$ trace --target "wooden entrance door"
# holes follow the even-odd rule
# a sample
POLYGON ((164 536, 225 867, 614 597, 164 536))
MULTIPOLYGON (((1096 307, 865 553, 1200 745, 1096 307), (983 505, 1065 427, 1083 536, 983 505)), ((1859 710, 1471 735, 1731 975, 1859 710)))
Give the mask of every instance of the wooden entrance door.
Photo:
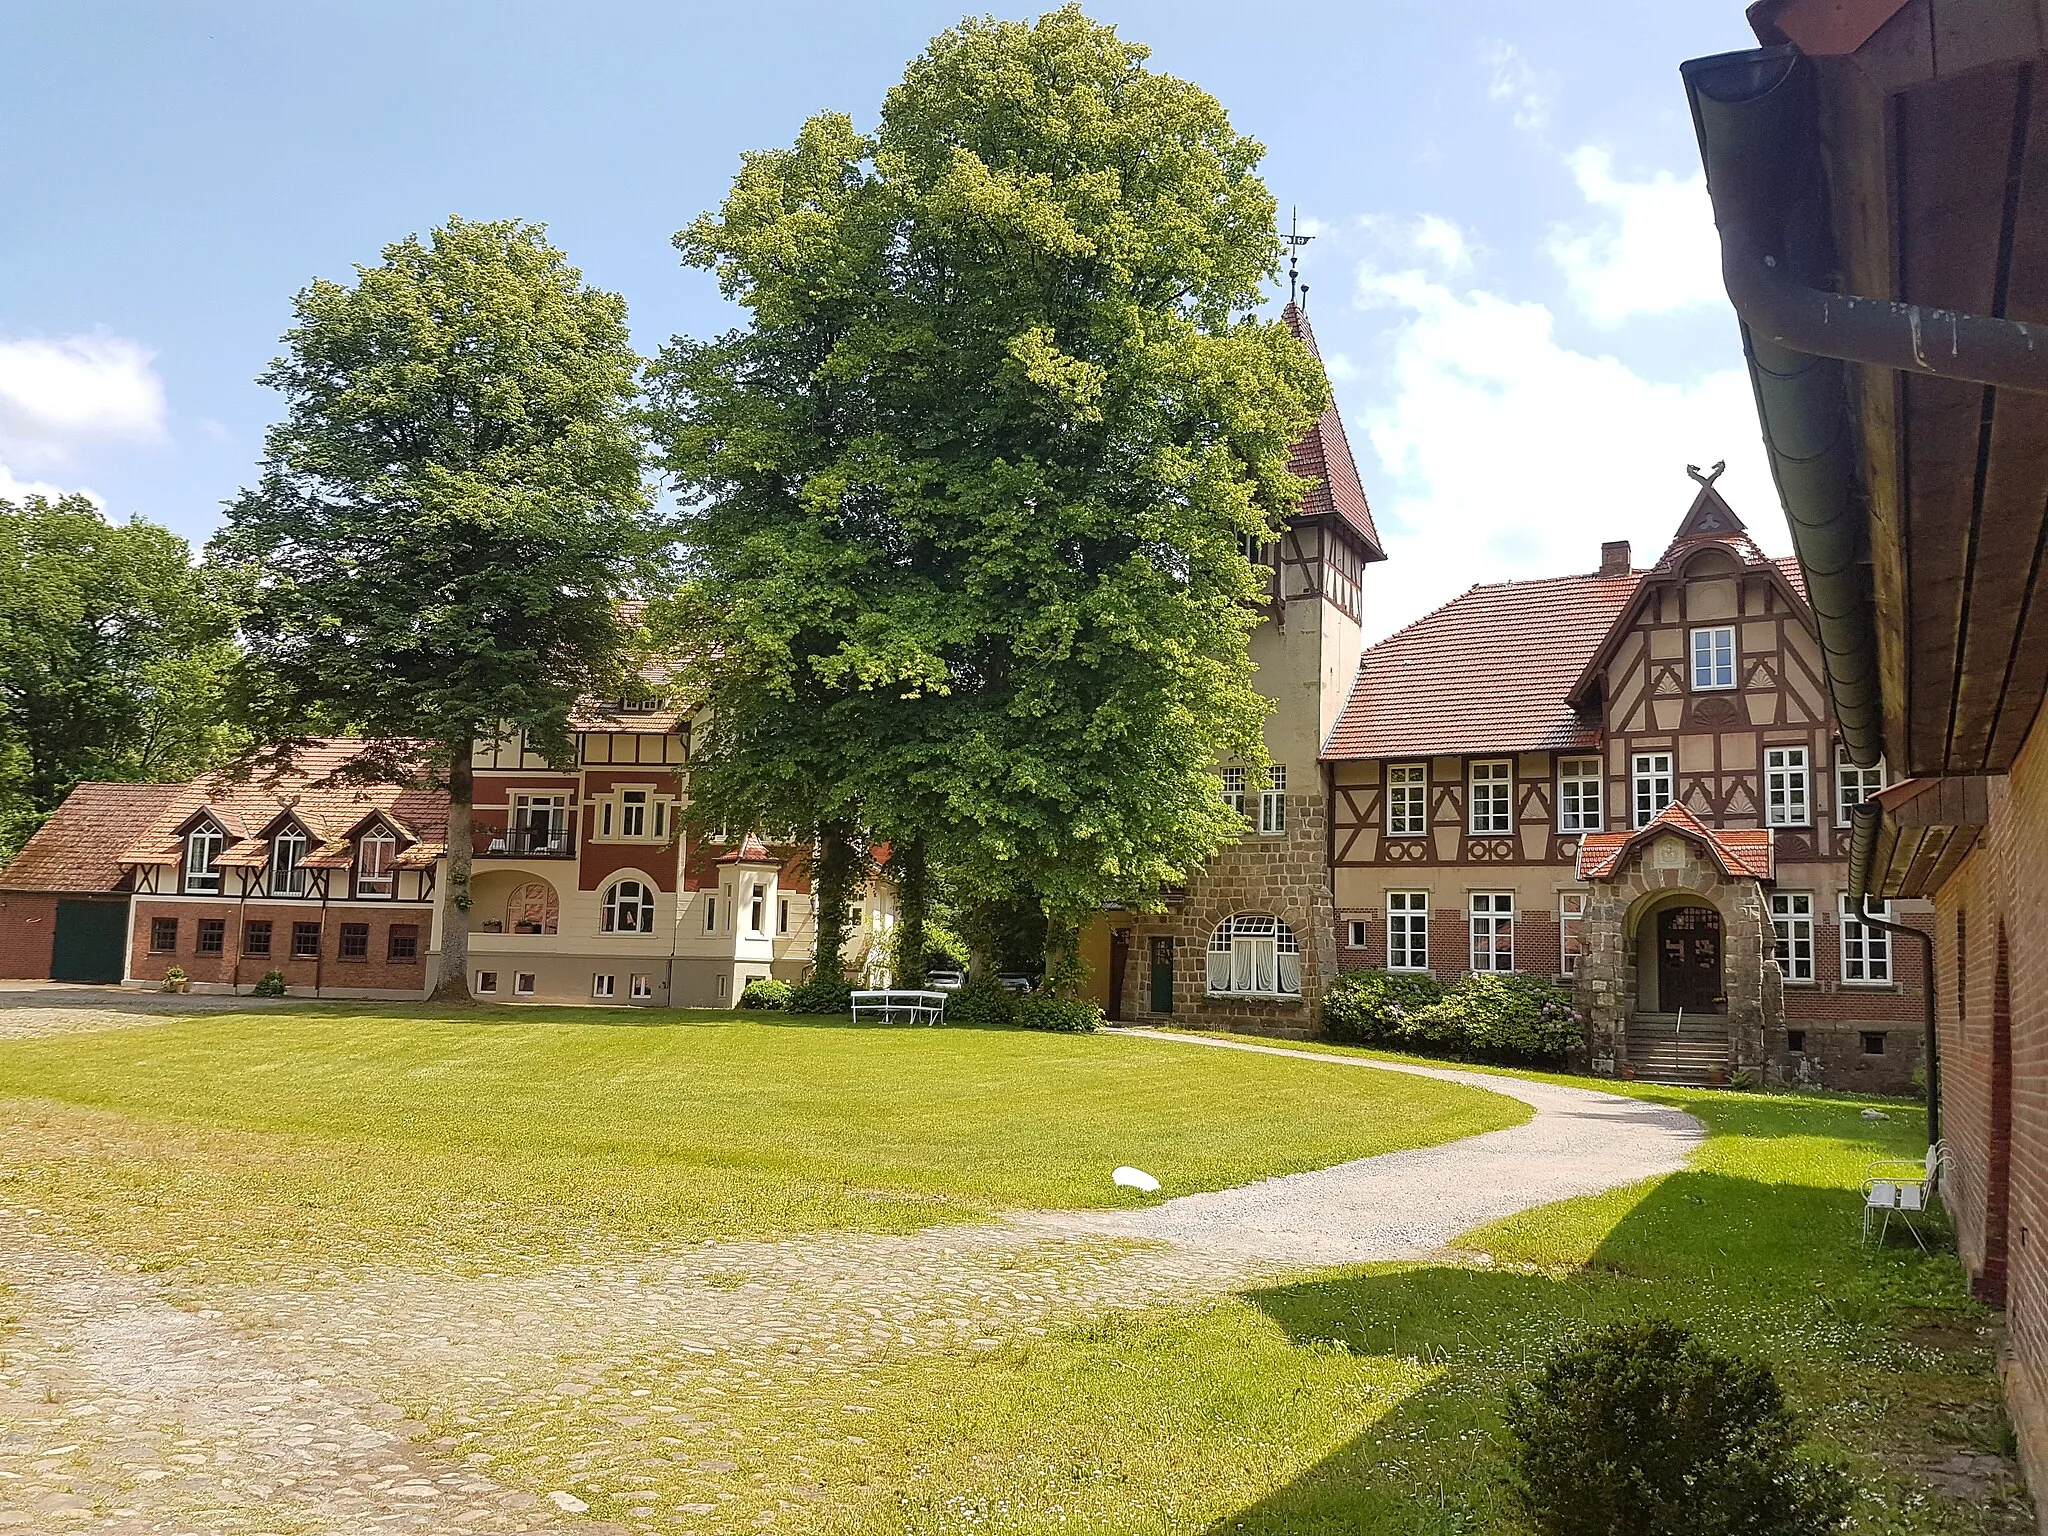
POLYGON ((1658 954, 1658 1008, 1664 1013, 1722 1014, 1726 1006, 1722 983, 1722 927, 1720 914, 1712 908, 1697 906, 1668 908, 1656 914, 1658 954))
POLYGON ((1107 1017, 1114 1022, 1124 1019, 1123 1003, 1128 969, 1131 935, 1129 929, 1113 929, 1110 937, 1107 1017))
POLYGON ((1173 1010, 1173 940, 1169 937, 1155 937, 1150 940, 1150 966, 1149 1011, 1156 1014, 1171 1014, 1173 1010))

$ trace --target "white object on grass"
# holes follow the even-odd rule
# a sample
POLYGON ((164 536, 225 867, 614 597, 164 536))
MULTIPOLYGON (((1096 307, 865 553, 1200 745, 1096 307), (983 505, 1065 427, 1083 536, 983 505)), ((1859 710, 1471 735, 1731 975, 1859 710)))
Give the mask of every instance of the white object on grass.
POLYGON ((1112 1177, 1116 1185, 1148 1193, 1156 1192, 1161 1188, 1160 1181, 1144 1171, 1128 1166, 1120 1166, 1114 1170, 1112 1177))
POLYGON ((565 1513, 578 1514, 587 1512, 589 1507, 586 1502, 564 1490, 555 1490, 549 1496, 552 1502, 565 1513))

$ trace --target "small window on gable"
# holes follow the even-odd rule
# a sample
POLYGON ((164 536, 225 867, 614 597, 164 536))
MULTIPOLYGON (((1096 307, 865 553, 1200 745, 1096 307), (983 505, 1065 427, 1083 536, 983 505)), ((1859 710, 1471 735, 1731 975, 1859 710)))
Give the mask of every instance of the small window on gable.
POLYGON ((365 834, 360 841, 358 851, 356 890, 359 897, 388 897, 393 894, 394 878, 393 871, 398 839, 386 828, 378 825, 365 834))
POLYGON ((308 845, 305 833, 296 826, 287 826, 276 834, 272 842, 270 866, 270 894, 274 896, 302 896, 306 893, 307 879, 303 864, 308 845))
POLYGON ((1691 634, 1692 684, 1694 691, 1729 689, 1736 687, 1736 654, 1735 631, 1731 625, 1694 629, 1691 634))
POLYGON ((224 836, 219 827, 209 822, 194 828, 186 837, 184 891, 191 894, 218 894, 221 889, 222 877, 217 863, 224 843, 224 836))

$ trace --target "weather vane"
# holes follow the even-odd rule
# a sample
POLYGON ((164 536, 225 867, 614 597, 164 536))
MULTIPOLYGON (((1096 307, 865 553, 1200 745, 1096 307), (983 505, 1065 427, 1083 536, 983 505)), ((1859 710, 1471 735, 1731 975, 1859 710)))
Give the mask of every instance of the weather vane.
POLYGON ((1306 289, 1299 281, 1298 269, 1299 249, 1311 241, 1315 236, 1300 234, 1298 227, 1298 205, 1291 210, 1290 231, 1283 239, 1289 248, 1288 268, 1290 303, 1295 303, 1306 294, 1306 289))

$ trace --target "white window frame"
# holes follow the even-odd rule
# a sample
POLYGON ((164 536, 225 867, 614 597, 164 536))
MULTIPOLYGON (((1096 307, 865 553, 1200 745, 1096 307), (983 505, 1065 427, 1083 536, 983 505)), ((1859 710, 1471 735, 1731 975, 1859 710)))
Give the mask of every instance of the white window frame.
POLYGON ((648 1000, 654 996, 654 987, 652 975, 644 973, 633 973, 630 977, 630 997, 636 1000, 648 1000))
POLYGON ((532 996, 536 994, 537 988, 536 973, 522 972, 514 972, 514 995, 519 996, 532 996))
POLYGON ((1425 837, 1429 832, 1428 763, 1389 764, 1387 786, 1383 812, 1385 834, 1390 837, 1425 837))
POLYGON ((1773 827, 1805 827, 1811 824, 1812 787, 1811 754, 1805 746, 1766 746, 1764 753, 1765 825, 1773 827))
POLYGON ((626 875, 612 881, 604 890, 601 901, 601 932, 608 934, 631 934, 644 937, 654 931, 655 891, 650 882, 637 876, 626 875), (636 896, 632 900, 633 919, 631 926, 620 926, 620 917, 625 908, 624 888, 629 886, 635 888, 636 896))
POLYGON ((1584 891, 1564 891, 1559 897, 1560 974, 1569 977, 1577 975, 1578 962, 1583 956, 1583 925, 1589 893, 1584 891))
POLYGON ((1386 894, 1387 970, 1403 972, 1425 972, 1429 970, 1429 894, 1424 891, 1391 891, 1386 894))
POLYGON ((1510 836, 1514 830, 1514 763, 1508 759, 1473 760, 1468 769, 1468 830, 1472 836, 1510 836), (1482 787, 1488 813, 1482 822, 1482 787))
POLYGON ((494 970, 480 970, 475 973, 475 990, 478 995, 495 995, 498 989, 498 972, 494 970))
POLYGON ((778 935, 787 935, 790 931, 790 900, 786 895, 778 898, 778 935))
POLYGON ((707 891, 705 899, 705 921, 704 932, 709 933, 716 933, 717 897, 716 892, 707 891))
POLYGON ((612 973, 594 973, 592 996, 596 998, 613 998, 616 994, 616 975, 612 973))
POLYGON ((1260 810, 1259 831, 1262 836, 1282 836, 1286 829, 1286 795, 1287 771, 1284 765, 1274 764, 1268 768, 1268 785, 1260 792, 1260 810))
POLYGON ((1789 985, 1807 985, 1816 982, 1814 893, 1805 891, 1774 891, 1770 897, 1770 910, 1773 927, 1775 956, 1785 983, 1789 985))
POLYGON ((301 897, 306 894, 307 882, 303 861, 310 849, 310 841, 304 830, 294 825, 281 829, 272 841, 269 864, 270 885, 269 894, 278 897, 301 897), (296 853, 287 857, 287 849, 296 848, 296 853))
POLYGON ((1473 892, 1469 899, 1469 951, 1470 969, 1475 973, 1509 974, 1515 970, 1514 924, 1515 920, 1514 897, 1511 892, 1473 892), (1504 936, 1506 941, 1504 950, 1500 941, 1504 936), (1486 964, 1479 964, 1483 954, 1486 964))
POLYGON ((359 898, 390 899, 395 893, 395 861, 397 850, 397 837, 387 828, 379 826, 362 836, 358 843, 355 892, 359 898), (370 853, 373 848, 381 850, 379 857, 373 860, 370 853))
POLYGON ((1370 924, 1365 919, 1348 919, 1347 924, 1347 948, 1363 950, 1368 946, 1370 924))
POLYGON ((1577 834, 1600 832, 1604 826, 1604 765, 1598 756, 1560 757, 1558 764, 1557 810, 1557 828, 1560 833, 1577 834))
POLYGON ((1675 801, 1674 754, 1670 751, 1635 752, 1631 757, 1630 792, 1632 823, 1638 829, 1648 825, 1663 809, 1675 801), (1660 781, 1663 798, 1653 805, 1648 802, 1656 798, 1660 781))
POLYGON ((749 922, 748 937, 757 939, 768 937, 765 928, 767 909, 767 895, 763 888, 756 886, 751 889, 749 904, 749 922))
POLYGON ((1696 628, 1691 631, 1689 648, 1693 692, 1730 690, 1736 688, 1739 662, 1735 625, 1716 625, 1696 628))
MULTIPOLYGON (((1865 924, 1845 893, 1840 900, 1840 970, 1842 986, 1861 988, 1889 988, 1895 984, 1889 932, 1865 924)), ((1880 905, 1877 916, 1886 921, 1892 920, 1891 905, 1888 901, 1880 905)))
POLYGON ((186 894, 219 894, 222 890, 223 876, 217 862, 225 846, 225 835, 217 825, 206 823, 191 830, 185 837, 185 867, 182 888, 186 894))
POLYGON ((1221 784, 1221 797, 1224 804, 1242 817, 1246 814, 1248 774, 1244 767, 1225 767, 1220 770, 1221 784))
POLYGON ((1223 920, 1213 931, 1207 957, 1207 990, 1211 995, 1298 998, 1301 993, 1301 956, 1299 942, 1289 926, 1270 914, 1240 913, 1223 920))
MULTIPOLYGON (((644 783, 616 785, 592 801, 597 806, 595 839, 599 841, 648 844, 666 843, 674 826, 676 803, 675 796, 660 793, 657 785, 644 783)), ((709 841, 723 841, 723 837, 711 837, 709 841)))
POLYGON ((1849 762, 1846 752, 1838 746, 1834 757, 1836 826, 1847 828, 1851 823, 1851 813, 1854 806, 1888 786, 1887 768, 1882 759, 1872 767, 1860 768, 1849 762))

